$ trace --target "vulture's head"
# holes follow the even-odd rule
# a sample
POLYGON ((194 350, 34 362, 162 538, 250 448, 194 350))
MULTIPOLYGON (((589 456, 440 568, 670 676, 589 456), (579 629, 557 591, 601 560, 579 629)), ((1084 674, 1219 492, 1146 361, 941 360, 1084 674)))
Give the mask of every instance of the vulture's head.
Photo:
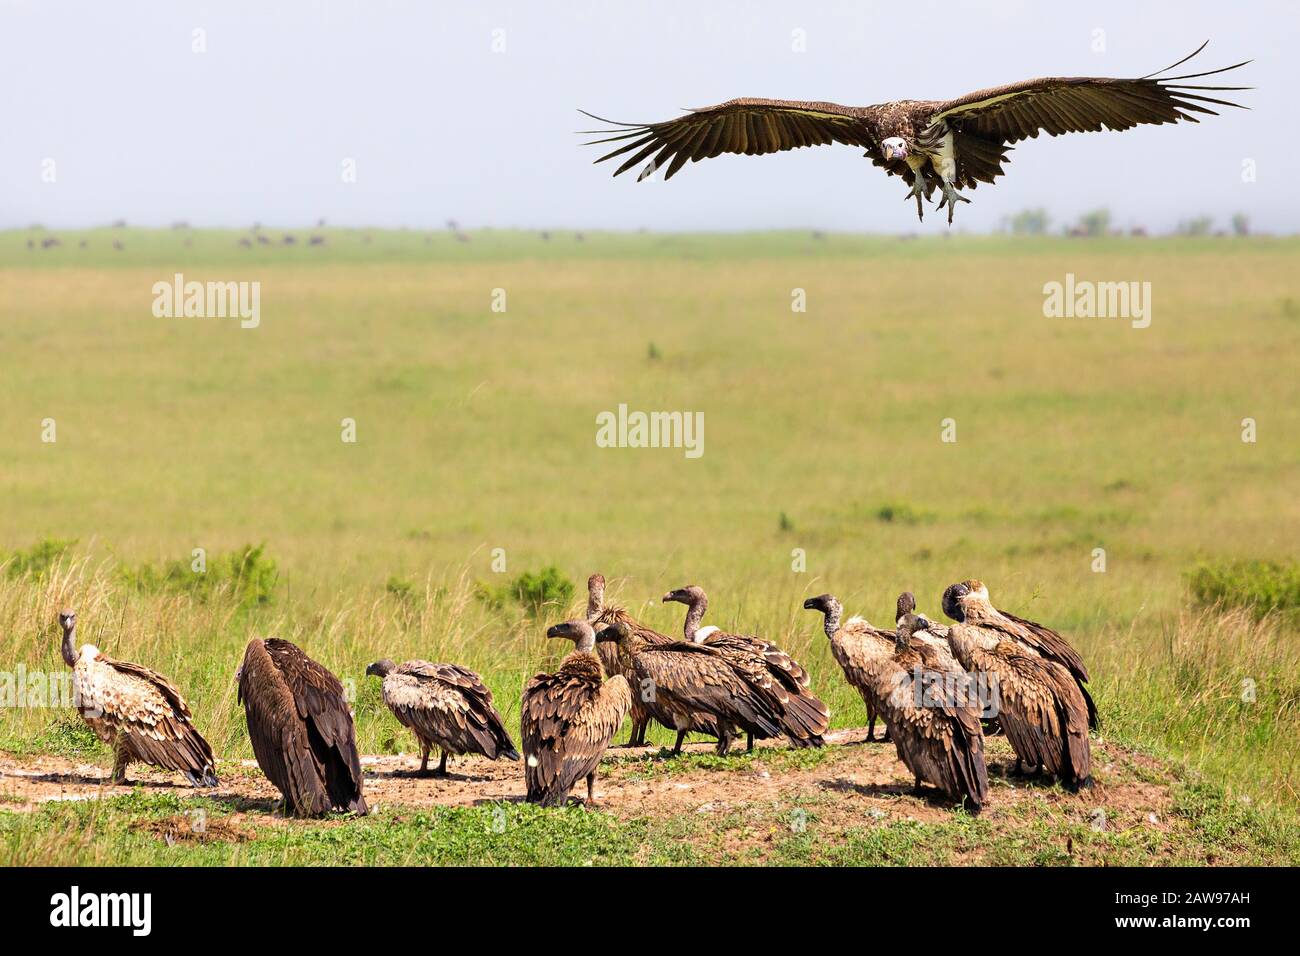
POLYGON ((600 630, 595 637, 596 641, 602 643, 617 643, 626 639, 630 633, 629 629, 624 622, 618 621, 600 630))
POLYGON ((914 633, 928 630, 931 622, 922 615, 909 612, 901 617, 897 625, 896 636, 897 645, 901 648, 906 647, 914 633))
POLYGON ((570 640, 581 646, 585 641, 589 648, 594 641, 594 630, 588 622, 574 619, 549 627, 546 633, 547 638, 562 638, 570 640))
POLYGON ((896 604, 896 625, 900 623, 905 616, 915 611, 916 605, 916 600, 913 593, 905 591, 898 596, 896 604))
POLYGON ((905 160, 909 153, 908 146, 905 140, 901 137, 894 136, 881 140, 881 146, 882 152, 886 161, 905 160))
POLYGON ((966 615, 966 609, 971 603, 978 602, 987 603, 989 599, 987 589, 982 582, 973 579, 951 585, 945 590, 942 601, 943 612, 957 622, 964 622, 966 615))
POLYGON ((366 676, 379 676, 381 679, 385 677, 395 669, 395 665, 393 661, 388 659, 382 659, 372 663, 367 667, 365 672, 366 676))
POLYGON ((675 602, 690 605, 705 601, 706 597, 702 588, 693 585, 669 591, 662 598, 663 603, 675 602))
POLYGON ((605 577, 600 573, 593 573, 588 580, 588 587, 589 595, 603 595, 606 583, 605 577))
POLYGON ((827 593, 806 599, 803 605, 803 609, 818 611, 829 617, 841 611, 841 605, 837 598, 827 593))
POLYGON ((76 625, 76 612, 70 609, 63 609, 58 616, 59 623, 65 633, 72 631, 76 625))

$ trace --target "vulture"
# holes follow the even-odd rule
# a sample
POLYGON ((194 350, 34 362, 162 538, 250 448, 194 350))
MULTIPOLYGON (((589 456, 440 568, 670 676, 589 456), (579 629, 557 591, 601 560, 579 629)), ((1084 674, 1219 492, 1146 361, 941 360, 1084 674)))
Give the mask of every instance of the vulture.
POLYGON ((918 792, 925 781, 941 790, 949 799, 966 801, 976 814, 987 800, 988 786, 981 723, 981 708, 969 688, 969 677, 959 666, 945 664, 944 659, 930 644, 913 638, 931 625, 927 619, 908 612, 897 626, 895 649, 887 675, 889 690, 886 699, 888 718, 899 759, 912 772, 918 792))
POLYGON ((1245 66, 1250 60, 1216 70, 1161 77, 1201 53, 1208 41, 1190 55, 1163 69, 1139 78, 1049 77, 1022 81, 970 93, 950 100, 902 100, 869 106, 845 106, 828 102, 743 98, 691 110, 672 120, 650 123, 622 123, 581 111, 607 128, 583 131, 601 137, 583 145, 616 144, 597 163, 630 153, 614 171, 615 176, 646 161, 638 181, 665 167, 664 180, 670 179, 684 164, 723 154, 761 155, 807 146, 836 143, 861 148, 874 165, 903 178, 923 220, 923 203, 939 188, 950 225, 956 203, 971 201, 956 190, 996 181, 1013 143, 1045 133, 1054 136, 1072 132, 1128 129, 1138 125, 1199 121, 1195 114, 1218 115, 1211 105, 1245 108, 1239 104, 1204 94, 1208 91, 1240 91, 1249 87, 1187 84, 1188 80, 1219 74, 1245 66))
POLYGON ((291 642, 274 638, 250 640, 237 676, 239 701, 245 709, 249 737, 259 767, 282 795, 291 814, 298 816, 321 816, 333 809, 364 815, 369 811, 363 793, 363 780, 352 715, 341 684, 334 675, 291 642))
POLYGON ((727 754, 734 727, 763 738, 785 735, 795 748, 823 745, 822 736, 808 734, 799 719, 792 719, 787 712, 788 696, 756 658, 730 654, 709 644, 679 641, 664 645, 647 645, 637 632, 618 621, 599 632, 597 642, 613 642, 618 648, 623 667, 631 672, 638 687, 648 688, 658 718, 678 731, 672 754, 679 755, 684 738, 703 712, 716 719, 719 755, 727 754))
POLYGON ((430 750, 437 746, 442 753, 435 776, 446 776, 448 755, 479 754, 493 760, 502 757, 518 761, 520 757, 493 705, 492 694, 476 673, 458 665, 415 660, 399 664, 385 658, 368 665, 365 675, 381 677, 383 701, 399 721, 415 733, 421 748, 420 775, 427 775, 430 750))
POLYGON ((74 700, 79 713, 99 738, 113 749, 114 761, 111 783, 126 784, 126 766, 135 761, 182 773, 193 786, 216 787, 213 749, 193 725, 189 706, 173 683, 147 667, 110 658, 90 644, 75 647, 76 612, 64 609, 58 616, 63 632, 61 651, 65 663, 73 670, 74 700))
POLYGON ((574 785, 585 777, 587 785, 587 807, 594 806, 594 785, 599 761, 631 708, 631 688, 621 673, 606 679, 599 659, 594 652, 595 636, 592 626, 584 620, 571 620, 548 628, 547 637, 574 640, 576 649, 566 656, 555 673, 537 673, 524 688, 521 707, 521 736, 525 759, 526 801, 550 807, 562 805, 574 785))
MULTIPOLYGON (((986 626, 998 630, 1009 639, 1015 641, 1023 652, 1054 661, 1067 669, 1076 682, 1087 707, 1089 729, 1098 728, 1098 717, 1094 703, 1085 685, 1090 679, 1086 666, 1077 651, 1057 632, 1043 625, 1021 618, 1001 609, 994 609, 995 616, 991 617, 986 626)), ((980 597, 985 604, 990 604, 987 588, 979 581, 965 582, 972 587, 978 586, 980 597)), ((951 613, 945 604, 945 612, 955 620, 961 620, 951 613)))
MULTIPOLYGON (((621 665, 615 644, 605 643, 594 646, 606 674, 622 674, 632 686, 632 736, 628 736, 628 747, 642 747, 646 740, 646 728, 653 718, 669 730, 677 730, 672 718, 655 704, 654 695, 647 695, 638 688, 634 676, 621 665)), ((595 574, 586 579, 586 622, 597 632, 617 622, 622 622, 638 634, 647 645, 672 644, 672 638, 639 623, 621 607, 604 604, 604 575, 595 574)), ((690 732, 718 737, 718 721, 710 714, 696 714, 690 732)))
POLYGON ((884 698, 878 690, 883 686, 883 676, 895 649, 896 638, 894 633, 873 627, 863 617, 855 616, 842 623, 842 606, 840 601, 831 594, 824 594, 805 600, 803 608, 821 612, 824 616, 823 628, 831 644, 832 652, 843 671, 847 680, 862 696, 869 720, 868 741, 875 741, 874 728, 877 717, 881 717, 886 725, 882 740, 889 741, 892 731, 884 698))
POLYGON ((1091 760, 1088 734, 1090 709, 1078 682, 1065 665, 1024 645, 1006 629, 1009 622, 989 603, 984 585, 975 580, 951 585, 943 592, 943 611, 957 623, 947 628, 947 638, 957 659, 972 674, 989 674, 996 680, 1000 702, 998 722, 1017 755, 1016 773, 1024 761, 1057 777, 1070 790, 1091 785, 1091 760))
MULTIPOLYGON (((773 683, 773 687, 781 698, 786 716, 787 732, 819 745, 829 725, 829 708, 810 692, 810 676, 801 665, 775 644, 754 636, 730 634, 714 626, 699 627, 708 605, 707 597, 702 588, 693 585, 667 592, 661 601, 687 604, 688 608, 683 630, 686 641, 716 648, 733 660, 766 669, 773 683)), ((752 753, 755 735, 752 729, 746 729, 747 751, 752 753)))
MULTIPOLYGON (((960 665, 955 659, 946 638, 947 628, 929 619, 923 614, 915 614, 924 624, 924 628, 918 627, 912 635, 912 640, 926 644, 936 653, 947 670, 961 669, 960 665)), ((896 627, 900 625, 906 616, 916 611, 916 601, 913 592, 902 592, 896 601, 896 627)))

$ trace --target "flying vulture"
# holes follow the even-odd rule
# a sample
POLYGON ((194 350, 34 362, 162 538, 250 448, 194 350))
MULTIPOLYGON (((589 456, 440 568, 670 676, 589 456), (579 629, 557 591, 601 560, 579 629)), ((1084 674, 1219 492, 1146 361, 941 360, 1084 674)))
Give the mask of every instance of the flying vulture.
MULTIPOLYGON (((645 643, 655 645, 672 643, 673 639, 639 623, 622 608, 605 603, 605 577, 596 572, 588 578, 589 592, 586 619, 596 633, 615 622, 621 622, 637 632, 645 643)), ((634 688, 631 710, 632 729, 627 746, 641 746, 645 744, 645 737, 649 722, 657 716, 634 688)), ((619 653, 614 643, 597 643, 596 650, 607 675, 622 674, 630 683, 634 683, 634 677, 621 666, 619 653)), ((708 715, 700 715, 702 719, 693 729, 700 732, 713 734, 717 723, 708 715)))
POLYGON ((1091 760, 1088 733, 1090 716, 1094 716, 1076 679, 1064 663, 1028 648, 1006 630, 1009 622, 987 600, 987 590, 981 582, 972 580, 950 585, 943 595, 943 611, 957 623, 947 628, 947 638, 956 657, 969 672, 990 675, 996 679, 999 702, 998 721, 1017 755, 1016 772, 1024 763, 1053 775, 1071 790, 1091 785, 1091 760))
POLYGON ((1194 114, 1218 115, 1207 104, 1244 108, 1201 91, 1239 91, 1249 87, 1190 85, 1183 81, 1231 71, 1251 61, 1205 72, 1160 77, 1202 52, 1204 43, 1194 53, 1164 69, 1140 78, 1052 77, 1029 80, 975 92, 947 101, 903 100, 859 108, 824 102, 742 98, 692 110, 676 119, 654 123, 622 123, 583 113, 607 125, 607 129, 583 131, 603 136, 584 145, 618 144, 595 162, 630 154, 614 172, 615 176, 646 161, 638 181, 665 167, 664 180, 671 178, 688 159, 693 162, 725 153, 759 155, 806 146, 839 143, 863 149, 873 164, 905 179, 923 220, 923 204, 938 187, 951 224, 956 203, 971 201, 956 190, 993 182, 999 176, 1011 145, 1044 132, 1054 136, 1072 132, 1128 129, 1137 125, 1198 121, 1194 114))
POLYGON ((145 666, 111 659, 90 644, 75 648, 76 612, 64 609, 58 616, 63 632, 61 651, 65 663, 73 669, 74 699, 79 713, 100 739, 112 747, 115 761, 110 782, 124 785, 127 765, 137 761, 183 773, 192 786, 217 786, 212 748, 193 725, 190 709, 177 688, 164 677, 145 666))
POLYGON ((494 760, 501 756, 514 761, 521 759, 493 704, 492 694, 476 673, 458 665, 415 660, 398 664, 385 658, 368 665, 365 675, 381 677, 383 701, 400 722, 414 731, 421 748, 420 775, 427 775, 430 750, 437 746, 442 753, 435 776, 446 776, 448 755, 478 754, 494 760))
MULTIPOLYGON (((715 647, 732 659, 764 668, 772 681, 772 687, 782 702, 787 730, 817 746, 822 744, 822 736, 829 727, 829 708, 810 692, 810 676, 800 664, 775 644, 754 636, 732 634, 712 626, 701 628, 700 623, 708 606, 707 596, 702 588, 693 585, 671 591, 663 596, 662 601, 687 604, 688 610, 683 627, 684 636, 688 642, 715 647)), ((747 752, 752 751, 755 737, 753 730, 747 730, 747 752)))
POLYGON ((896 637, 894 633, 874 627, 862 617, 855 616, 842 623, 842 604, 834 595, 824 594, 805 600, 803 608, 820 612, 824 615, 823 628, 830 641, 833 655, 843 671, 847 680, 860 694, 866 707, 869 723, 868 740, 875 740, 874 726, 878 716, 887 724, 881 740, 889 740, 891 736, 885 697, 879 690, 884 684, 884 675, 895 650, 896 637))
POLYGON ((244 704, 250 741, 260 769, 282 794, 289 810, 296 816, 320 816, 333 809, 364 814, 368 813, 352 715, 338 678, 295 645, 280 639, 250 640, 238 676, 238 700, 244 704))
POLYGON ((576 649, 564 658, 556 673, 537 673, 524 688, 521 707, 521 738, 524 752, 527 801, 551 807, 562 805, 574 785, 585 777, 587 784, 587 807, 594 806, 594 785, 600 759, 630 710, 632 693, 627 680, 621 674, 605 679, 600 660, 593 652, 596 634, 586 620, 571 620, 548 628, 547 637, 574 640, 576 649))

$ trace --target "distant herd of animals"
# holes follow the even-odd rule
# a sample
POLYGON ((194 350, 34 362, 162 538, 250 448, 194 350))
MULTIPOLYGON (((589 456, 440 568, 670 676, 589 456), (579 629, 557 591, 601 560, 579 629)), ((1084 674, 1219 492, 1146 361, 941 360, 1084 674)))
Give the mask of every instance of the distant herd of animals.
MULTIPOLYGON (((899 596, 894 630, 876 628, 861 617, 844 618, 841 603, 829 593, 809 598, 803 608, 819 612, 836 661, 866 703, 871 741, 879 718, 919 791, 925 783, 976 813, 989 801, 983 738, 995 729, 1005 735, 1016 755, 1015 772, 1043 772, 1074 791, 1091 783, 1089 730, 1097 726, 1097 713, 1087 689, 1088 671, 1078 653, 1053 629, 994 608, 984 584, 972 579, 946 588, 941 608, 955 623, 944 627, 920 613, 910 591, 899 596), (997 686, 997 708, 970 691, 977 677, 997 686)), ((701 625, 709 601, 696 585, 671 591, 662 600, 687 605, 682 640, 651 630, 605 599, 605 578, 591 575, 585 616, 551 626, 546 637, 570 640, 576 645, 553 673, 538 673, 527 682, 521 700, 521 745, 527 802, 559 807, 584 778, 590 807, 599 762, 627 716, 633 717, 629 746, 642 746, 651 720, 677 733, 673 756, 691 732, 715 737, 721 755, 742 732, 751 751, 756 739, 784 738, 795 748, 822 747, 831 716, 803 666, 771 641, 701 625)), ((250 640, 236 675, 255 760, 295 816, 319 816, 332 810, 368 813, 351 709, 339 679, 291 642, 274 638, 250 640)), ((62 658, 71 669, 78 712, 115 754, 111 782, 122 784, 133 761, 181 773, 195 786, 217 786, 213 750, 195 727, 187 703, 174 683, 147 667, 110 658, 91 645, 76 646, 76 614, 61 612, 62 658)), ((383 702, 420 743, 420 775, 446 776, 449 754, 522 759, 479 675, 457 664, 382 660, 369 664, 365 674, 381 679, 383 702), (427 766, 434 747, 442 753, 436 771, 427 766)))

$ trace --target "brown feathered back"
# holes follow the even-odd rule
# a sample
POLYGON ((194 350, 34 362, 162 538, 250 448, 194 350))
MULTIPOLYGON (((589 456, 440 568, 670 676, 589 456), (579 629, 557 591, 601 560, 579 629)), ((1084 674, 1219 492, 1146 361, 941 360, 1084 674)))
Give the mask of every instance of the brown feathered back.
POLYGON ((100 737, 129 759, 184 773, 193 784, 208 786, 217 786, 213 753, 209 744, 193 725, 190 709, 177 687, 159 673, 145 666, 113 659, 101 653, 89 658, 89 651, 73 669, 78 701, 83 716, 100 737))
POLYGON ((238 698, 245 708, 249 735, 257 761, 267 778, 280 790, 294 815, 316 816, 337 808, 363 814, 369 812, 363 794, 363 781, 352 716, 341 684, 329 671, 287 640, 253 640, 249 642, 240 672, 238 698))
POLYGON ((604 752, 630 710, 632 696, 627 680, 619 674, 606 680, 599 660, 593 653, 575 650, 565 658, 554 674, 539 673, 530 680, 524 689, 521 705, 521 739, 525 761, 526 800, 546 806, 563 805, 573 785, 595 771, 604 752))
POLYGON ((479 754, 494 760, 501 756, 511 759, 520 758, 494 705, 492 694, 476 673, 458 665, 412 660, 400 664, 383 679, 382 690, 384 701, 400 722, 414 731, 424 745, 438 747, 451 754, 479 754))

